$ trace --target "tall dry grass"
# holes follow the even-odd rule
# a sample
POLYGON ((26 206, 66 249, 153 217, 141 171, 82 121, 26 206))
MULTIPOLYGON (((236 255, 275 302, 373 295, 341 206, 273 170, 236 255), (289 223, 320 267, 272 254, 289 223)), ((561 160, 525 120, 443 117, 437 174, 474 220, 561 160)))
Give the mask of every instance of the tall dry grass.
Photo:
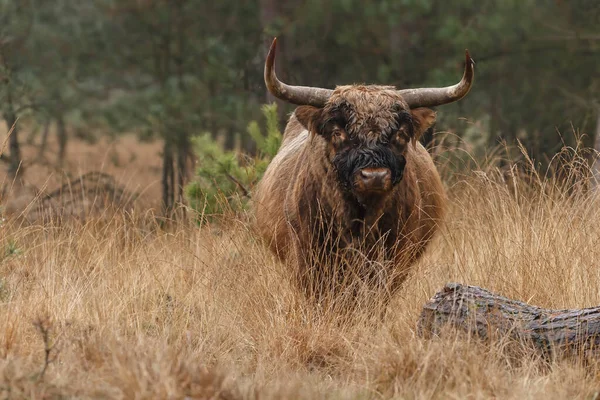
POLYGON ((0 398, 220 398, 224 399, 401 398, 596 398, 600 389, 599 368, 569 360, 544 364, 532 354, 509 358, 501 343, 481 343, 448 336, 427 341, 416 336, 416 324, 422 304, 448 281, 480 285, 501 294, 548 308, 574 308, 600 304, 600 228, 599 199, 580 187, 579 160, 575 154, 563 182, 533 174, 514 175, 507 185, 506 174, 491 168, 454 177, 448 187, 451 208, 447 223, 380 320, 381 309, 358 309, 350 319, 313 308, 294 290, 287 267, 276 261, 254 236, 247 220, 231 218, 226 225, 205 225, 200 229, 183 223, 164 231, 147 215, 116 215, 109 220, 70 224, 24 225, 15 220, 2 222, 0 246, 0 398))

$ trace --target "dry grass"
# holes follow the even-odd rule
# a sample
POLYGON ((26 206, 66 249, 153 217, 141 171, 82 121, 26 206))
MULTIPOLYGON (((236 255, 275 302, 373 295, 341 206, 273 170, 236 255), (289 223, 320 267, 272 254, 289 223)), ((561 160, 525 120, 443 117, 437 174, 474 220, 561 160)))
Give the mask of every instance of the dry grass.
POLYGON ((226 227, 206 226, 200 229, 182 224, 167 232, 156 227, 149 215, 116 215, 110 220, 73 224, 28 226, 5 220, 0 231, 0 398, 219 398, 223 399, 264 398, 505 398, 595 398, 600 387, 599 368, 563 360, 545 366, 532 355, 508 357, 502 343, 484 344, 448 336, 427 341, 416 336, 416 324, 422 304, 449 280, 483 286, 500 294, 550 308, 573 308, 600 304, 600 270, 596 267, 600 258, 600 201, 585 193, 568 191, 542 179, 531 190, 518 181, 510 190, 491 170, 457 179, 449 189, 452 207, 448 223, 388 309, 384 321, 377 319, 380 310, 358 309, 352 319, 341 319, 336 313, 319 312, 304 302, 291 285, 288 270, 255 240, 248 222, 232 219, 226 227))
MULTIPOLYGON (((39 137, 33 144, 21 143, 23 161, 23 178, 26 184, 46 192, 52 191, 81 175, 95 171, 99 171, 113 176, 115 180, 129 192, 139 193, 147 206, 158 208, 161 195, 160 177, 162 165, 161 157, 162 147, 162 141, 140 142, 135 135, 125 135, 114 138, 103 136, 95 143, 90 143, 74 137, 70 138, 67 147, 67 157, 63 168, 58 168, 58 145, 55 133, 51 130, 44 158, 39 158, 39 137)), ((0 188, 4 187, 11 193, 7 194, 12 198, 21 195, 19 182, 13 182, 4 175, 4 165, 0 165, 0 188)), ((0 147, 7 144, 6 134, 0 133, 0 147)), ((3 123, 0 123, 0 132, 8 132, 3 123)), ((21 130, 22 140, 27 136, 27 130, 21 130)), ((26 198, 28 193, 22 193, 26 198)))

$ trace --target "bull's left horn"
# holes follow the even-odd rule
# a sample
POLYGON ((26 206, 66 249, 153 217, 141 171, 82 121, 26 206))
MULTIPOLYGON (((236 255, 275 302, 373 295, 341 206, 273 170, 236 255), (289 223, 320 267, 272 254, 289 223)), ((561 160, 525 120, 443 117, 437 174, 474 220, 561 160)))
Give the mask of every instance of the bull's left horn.
POLYGON ((275 38, 272 43, 265 63, 264 76, 265 82, 269 92, 279 99, 284 100, 297 105, 311 105, 319 108, 324 106, 331 95, 333 91, 328 89, 299 86, 290 86, 278 80, 275 71, 275 58, 277 39, 275 38))
POLYGON ((427 88, 405 89, 398 91, 410 108, 427 107, 431 107, 445 104, 457 101, 467 95, 473 83, 474 75, 474 63, 469 54, 468 50, 466 50, 466 62, 463 76, 460 82, 452 86, 441 88, 427 88))

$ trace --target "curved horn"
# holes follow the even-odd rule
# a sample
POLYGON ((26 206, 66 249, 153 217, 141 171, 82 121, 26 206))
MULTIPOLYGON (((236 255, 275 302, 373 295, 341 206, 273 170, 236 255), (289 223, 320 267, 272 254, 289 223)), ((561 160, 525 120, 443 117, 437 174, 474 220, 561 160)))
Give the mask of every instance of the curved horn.
POLYGON ((466 52, 466 62, 463 76, 460 82, 452 86, 441 88, 427 88, 405 89, 398 91, 410 108, 425 107, 431 107, 445 104, 457 101, 464 97, 469 91, 472 85, 474 76, 474 62, 471 58, 467 49, 466 52))
POLYGON ((277 38, 274 38, 266 60, 264 72, 264 77, 266 85, 270 93, 279 99, 284 100, 297 105, 311 105, 317 107, 323 107, 331 95, 333 91, 328 89, 299 86, 290 86, 278 80, 275 71, 275 58, 277 38))

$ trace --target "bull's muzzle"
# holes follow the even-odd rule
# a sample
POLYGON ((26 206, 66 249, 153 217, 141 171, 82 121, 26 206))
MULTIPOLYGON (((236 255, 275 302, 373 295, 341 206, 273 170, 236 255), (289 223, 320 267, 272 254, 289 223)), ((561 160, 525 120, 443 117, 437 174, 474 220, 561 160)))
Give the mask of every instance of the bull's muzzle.
POLYGON ((389 191, 392 187, 392 174, 390 169, 386 168, 364 168, 356 173, 355 182, 355 190, 360 193, 383 193, 389 191))

